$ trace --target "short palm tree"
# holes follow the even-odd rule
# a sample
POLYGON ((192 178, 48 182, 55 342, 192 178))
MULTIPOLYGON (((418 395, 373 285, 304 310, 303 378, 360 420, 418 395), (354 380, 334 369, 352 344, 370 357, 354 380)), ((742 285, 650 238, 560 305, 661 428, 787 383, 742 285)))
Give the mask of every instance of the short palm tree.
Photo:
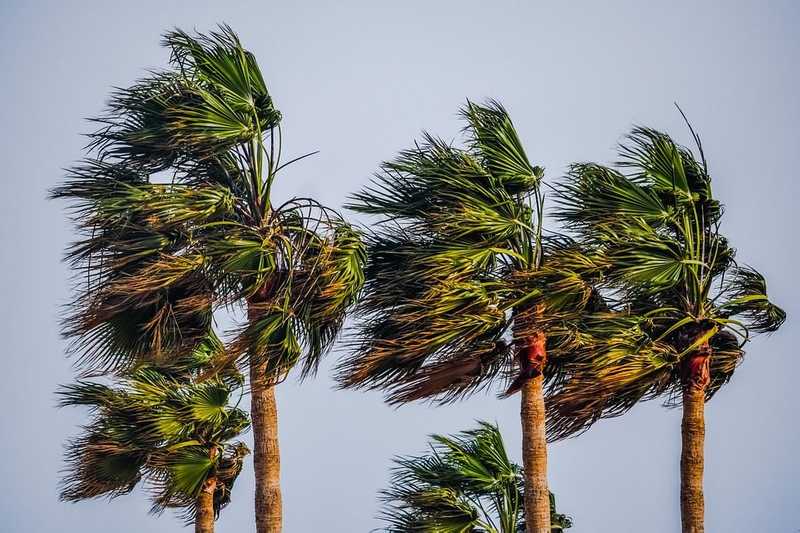
POLYGON ((463 150, 431 136, 385 165, 372 186, 355 195, 351 209, 380 217, 369 239, 367 277, 353 355, 340 364, 340 378, 344 387, 387 388, 389 401, 396 404, 425 398, 447 403, 484 387, 504 374, 514 376, 505 395, 521 390, 526 515, 529 533, 550 533, 550 510, 546 473, 546 449, 543 386, 545 379, 558 380, 560 366, 576 339, 577 317, 600 304, 590 281, 591 263, 566 239, 541 237, 543 168, 531 165, 506 110, 492 101, 486 105, 468 103, 461 111, 466 123, 467 147, 463 150))
POLYGON ((126 371, 144 360, 159 363, 205 336, 215 309, 246 306, 247 319, 227 348, 227 354, 249 368, 256 485, 256 524, 259 533, 280 531, 282 522, 277 415, 274 388, 302 358, 302 375, 312 374, 341 327, 347 307, 353 302, 363 282, 364 251, 358 234, 334 212, 309 199, 294 199, 274 205, 270 192, 275 179, 292 161, 282 159, 280 119, 254 56, 243 47, 231 28, 224 26, 214 33, 191 35, 178 30, 165 34, 164 43, 171 51, 170 69, 152 74, 112 96, 108 115, 97 119, 102 128, 90 136, 90 158, 71 170, 66 183, 54 190, 53 196, 75 201, 76 219, 84 237, 70 250, 69 258, 85 277, 86 287, 76 300, 65 329, 88 372, 126 371))
MULTIPOLYGON (((508 458, 499 429, 494 425, 480 421, 478 428, 452 436, 432 435, 431 451, 426 455, 397 458, 389 489, 382 492, 384 506, 381 517, 387 524, 383 530, 392 533, 518 533, 525 531, 522 500, 523 480, 522 469, 508 458)), ((551 533, 561 532, 573 526, 570 518, 556 512, 554 496, 550 493, 551 533)))
POLYGON ((586 320, 595 323, 592 349, 571 359, 569 376, 549 401, 551 435, 557 439, 583 430, 600 418, 621 415, 641 400, 664 396, 670 401, 681 397, 683 407, 681 473, 681 500, 683 532, 702 533, 704 509, 702 486, 704 426, 704 405, 730 378, 744 354, 743 347, 752 332, 775 332, 785 319, 785 312, 768 301, 765 278, 753 269, 735 264, 735 251, 720 231, 723 209, 711 192, 711 180, 699 138, 693 133, 699 155, 676 143, 665 133, 642 127, 634 129, 620 149, 621 161, 618 169, 592 164, 574 165, 560 196, 559 217, 575 232, 583 248, 600 270, 611 311, 586 320))
POLYGON ((142 481, 151 489, 154 513, 169 508, 179 508, 187 522, 193 522, 197 533, 213 533, 215 519, 230 500, 232 487, 241 470, 244 457, 249 451, 243 442, 232 441, 250 425, 246 413, 228 404, 236 385, 229 380, 212 379, 199 382, 189 379, 185 373, 178 379, 173 368, 165 372, 152 368, 141 368, 111 387, 95 382, 81 381, 60 390, 61 405, 90 406, 94 416, 81 436, 71 441, 67 448, 67 472, 60 497, 68 502, 106 496, 112 498, 128 493, 142 481))

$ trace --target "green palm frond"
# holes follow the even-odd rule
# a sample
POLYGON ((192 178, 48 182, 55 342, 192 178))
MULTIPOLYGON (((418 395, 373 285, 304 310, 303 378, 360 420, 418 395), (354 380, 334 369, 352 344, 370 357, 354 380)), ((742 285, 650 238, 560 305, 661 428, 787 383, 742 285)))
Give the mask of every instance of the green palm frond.
MULTIPOLYGON (((641 181, 661 195, 678 204, 696 204, 711 200, 711 180, 704 160, 699 161, 691 150, 676 143, 665 133, 647 127, 635 127, 627 138, 628 142, 620 147, 620 167, 631 171, 633 179, 641 181)), ((702 147, 699 142, 699 136, 695 138, 702 157, 702 147)), ((714 219, 710 218, 708 222, 712 223, 714 219)))
POLYGON ((141 468, 146 460, 146 454, 118 442, 100 432, 88 434, 68 442, 65 455, 69 470, 62 480, 60 498, 64 501, 74 502, 99 497, 113 498, 130 493, 141 480, 141 468))
POLYGON ((80 289, 64 322, 64 335, 72 341, 71 350, 79 356, 78 363, 87 373, 127 372, 143 362, 164 369, 175 354, 184 354, 206 334, 214 310, 253 301, 258 324, 245 326, 228 351, 242 363, 273 358, 272 368, 281 374, 303 359, 303 374, 312 373, 343 327, 345 311, 354 303, 363 283, 364 250, 359 234, 336 213, 309 199, 295 199, 275 207, 269 195, 274 178, 292 161, 281 163, 280 113, 275 107, 257 62, 227 25, 205 34, 191 34, 178 30, 167 33, 162 43, 171 51, 169 68, 113 93, 107 114, 96 121, 102 125, 91 137, 90 157, 69 171, 65 182, 51 191, 52 198, 67 199, 81 238, 68 251, 67 259, 76 270, 80 289))
POLYGON ((356 301, 364 284, 364 266, 366 262, 366 250, 359 233, 348 224, 340 220, 335 222, 332 233, 326 239, 318 239, 302 258, 302 265, 296 278, 292 298, 303 334, 306 354, 303 365, 303 376, 316 373, 322 355, 329 350, 343 325, 346 312, 356 301))
POLYGON ((163 460, 163 464, 169 469, 169 491, 189 495, 196 495, 200 491, 202 484, 214 469, 216 461, 210 457, 207 448, 199 446, 188 446, 179 449, 163 460))
POLYGON ((569 174, 569 179, 563 186, 561 200, 555 199, 559 204, 558 216, 568 224, 578 224, 582 227, 594 228, 599 227, 602 239, 604 226, 608 226, 612 229, 624 229, 624 220, 641 220, 656 228, 670 218, 670 211, 656 192, 639 184, 613 169, 590 163, 572 165, 569 174), (617 217, 609 217, 613 213, 617 217))
POLYGON ((234 199, 230 188, 214 184, 199 188, 177 183, 169 184, 151 183, 147 181, 147 176, 130 170, 128 166, 88 158, 82 165, 72 169, 64 183, 51 191, 51 197, 74 200, 73 209, 76 215, 86 217, 82 224, 92 227, 96 225, 119 229, 119 225, 140 221, 153 230, 166 233, 172 230, 179 230, 188 221, 198 224, 221 220, 234 215, 234 199))
POLYGON ((488 170, 490 175, 497 179, 510 194, 518 194, 535 191, 543 176, 543 168, 531 165, 519 138, 507 112, 499 102, 493 100, 482 106, 469 102, 462 110, 462 115, 470 126, 465 130, 470 139, 470 145, 473 152, 481 155, 484 165, 488 170))
POLYGON ((63 387, 59 393, 61 405, 89 406, 93 416, 83 434, 69 443, 66 457, 67 465, 61 496, 63 500, 74 501, 103 496, 112 497, 127 494, 143 480, 153 495, 153 511, 158 512, 166 508, 180 508, 188 521, 193 517, 195 501, 203 482, 211 475, 217 480, 219 506, 226 504, 230 498, 230 490, 241 469, 242 457, 248 452, 242 443, 230 442, 248 427, 248 417, 243 411, 229 405, 231 386, 217 379, 196 382, 190 378, 192 369, 179 374, 173 365, 167 374, 153 367, 141 368, 128 377, 120 378, 114 387, 87 381, 63 387))
POLYGON ((511 270, 504 277, 510 281, 510 286, 516 296, 515 306, 539 307, 542 311, 537 319, 538 322, 553 320, 561 321, 568 315, 577 321, 586 310, 596 310, 597 306, 602 305, 602 299, 598 293, 597 288, 606 268, 607 259, 603 256, 586 254, 576 242, 566 237, 543 238, 543 250, 547 261, 536 269, 511 270))
POLYGON ((107 116, 98 120, 104 127, 91 136, 103 159, 110 157, 155 170, 186 164, 190 160, 216 157, 241 144, 246 143, 277 126, 281 117, 275 108, 257 64, 251 54, 244 49, 236 36, 228 26, 221 26, 219 31, 193 36, 179 30, 168 33, 162 43, 172 51, 171 71, 153 74, 129 88, 119 90, 113 95, 107 116))
POLYGON ((191 440, 173 447, 169 453, 156 452, 150 462, 149 487, 153 504, 150 512, 160 513, 167 509, 176 509, 188 525, 194 521, 196 510, 196 497, 208 477, 213 477, 215 484, 213 499, 214 513, 218 516, 221 510, 230 503, 232 488, 241 471, 244 457, 250 452, 242 442, 228 444, 221 448, 194 445, 191 440))
MULTIPOLYGON (((431 451, 425 455, 396 458, 389 488, 381 493, 383 505, 380 517, 386 524, 384 531, 401 533, 420 532, 460 532, 515 533, 524 530, 524 512, 522 504, 522 469, 510 461, 506 452, 500 432, 495 425, 479 422, 478 428, 452 436, 432 435, 431 451)), ((571 519, 556 512, 552 497, 553 532, 572 527, 571 519)))
POLYGON ((537 242, 539 218, 533 215, 542 204, 538 189, 544 170, 531 165, 507 112, 496 102, 480 105, 470 102, 461 111, 466 124, 466 147, 461 149, 425 133, 424 140, 384 165, 370 186, 353 196, 349 208, 380 217, 367 236, 368 264, 353 355, 339 366, 339 379, 345 387, 387 388, 390 401, 399 403, 421 399, 449 402, 487 386, 511 360, 511 351, 502 338, 511 325, 511 308, 520 296, 507 273, 536 267, 541 258, 537 242))
POLYGON ((185 270, 187 263, 182 259, 178 269, 170 272, 149 269, 147 264, 138 274, 115 283, 109 283, 102 290, 90 295, 86 304, 80 301, 75 305, 76 312, 65 319, 65 335, 74 339, 69 350, 78 354, 80 363, 90 371, 129 370, 142 360, 159 363, 170 354, 182 353, 205 336, 212 319, 212 303, 207 284, 201 277, 185 270), (181 278, 166 289, 162 285, 176 278, 181 278), (156 275, 149 279, 146 272, 152 272, 156 275))
POLYGON ((222 25, 218 31, 203 35, 192 36, 180 30, 176 30, 167 34, 164 39, 164 44, 172 49, 173 59, 180 65, 181 70, 191 72, 200 80, 212 86, 240 107, 257 109, 266 124, 277 123, 281 116, 273 107, 266 85, 254 56, 242 47, 238 37, 228 25, 222 25))
POLYGON ((497 359, 507 355, 507 350, 497 350, 506 324, 506 317, 491 289, 478 282, 453 280, 432 286, 417 298, 408 300, 385 313, 372 315, 362 329, 364 340, 360 348, 363 352, 362 356, 352 358, 340 367, 341 377, 346 385, 396 388, 399 394, 394 400, 400 401, 408 395, 417 396, 422 390, 415 392, 406 388, 414 383, 424 388, 433 385, 431 377, 438 374, 443 380, 441 389, 429 390, 443 401, 451 401, 462 393, 484 385, 483 379, 497 370, 502 361, 497 359), (442 374, 440 369, 458 367, 463 371, 442 374), (451 386, 453 394, 447 394, 451 386))
POLYGON ((718 304, 720 309, 728 316, 741 317, 746 321, 747 328, 756 332, 774 332, 782 325, 786 318, 786 314, 782 309, 770 302, 767 296, 766 280, 762 275, 753 269, 745 267, 737 267, 732 270, 722 289, 722 296, 726 299, 718 304))
POLYGON ((574 341, 569 346, 578 356, 568 359, 549 398, 549 431, 552 438, 563 438, 584 430, 599 419, 623 414, 639 401, 662 397, 670 405, 678 402, 685 377, 683 366, 701 343, 708 341, 712 350, 707 398, 711 398, 731 377, 744 353, 742 349, 751 332, 773 332, 785 321, 785 313, 767 299, 765 279, 753 269, 737 267, 734 261, 735 251, 720 233, 722 206, 712 196, 711 181, 699 138, 694 135, 700 157, 657 130, 636 127, 620 149, 621 161, 617 170, 594 164, 574 165, 559 192, 557 216, 572 229, 579 248, 596 266, 596 285, 609 307, 605 310, 582 317, 574 341))
POLYGON ((402 220, 416 234, 445 242, 502 243, 522 234, 530 227, 531 212, 527 204, 508 192, 481 162, 481 155, 460 150, 427 134, 423 143, 401 153, 396 160, 384 164, 382 173, 377 175, 372 186, 353 196, 350 208, 362 213, 379 214, 387 218, 383 223, 402 220))
POLYGON ((580 342, 570 347, 576 352, 562 371, 568 376, 547 399, 548 418, 547 422, 548 438, 557 440, 582 432, 598 420, 622 415, 640 401, 655 398, 666 393, 673 399, 680 390, 680 383, 677 379, 679 357, 677 352, 667 343, 651 341, 639 318, 612 313, 599 313, 585 319, 586 323, 585 330, 591 333, 581 337, 580 342))

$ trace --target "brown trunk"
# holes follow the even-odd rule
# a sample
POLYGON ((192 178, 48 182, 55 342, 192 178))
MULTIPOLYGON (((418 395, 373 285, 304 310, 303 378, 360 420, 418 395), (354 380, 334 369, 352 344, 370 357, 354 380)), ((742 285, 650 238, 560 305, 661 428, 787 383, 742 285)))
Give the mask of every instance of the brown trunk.
POLYGON ((256 484, 255 493, 256 533, 280 533, 282 528, 282 500, 280 486, 280 458, 278 438, 277 410, 274 385, 266 381, 266 364, 251 365, 250 372, 251 394, 251 413, 254 442, 253 454, 256 484))
POLYGON ((521 410, 524 475, 524 499, 525 517, 527 533, 550 533, 550 505, 547 478, 547 448, 545 422, 546 418, 543 390, 543 370, 546 357, 545 336, 541 333, 535 333, 521 349, 523 353, 520 362, 526 360, 534 369, 533 376, 528 378, 522 386, 521 393, 521 410))
POLYGON ((214 505, 214 493, 216 489, 216 478, 212 477, 205 481, 196 502, 195 533, 213 533, 215 520, 214 505))
MULTIPOLYGON (((253 455, 255 476, 255 516, 257 533, 280 533, 282 529, 282 499, 280 485, 280 457, 278 435, 277 408, 275 397, 275 386, 267 372, 267 361, 256 363, 251 361, 250 368, 251 403, 251 419, 254 443, 253 455)), ((252 321, 259 315, 252 306, 258 304, 251 300, 248 318, 252 321)), ((262 301, 266 299, 268 287, 260 291, 258 300, 262 301)))
POLYGON ((710 380, 709 370, 710 348, 707 343, 684 362, 683 388, 682 448, 680 465, 681 475, 681 516, 683 533, 704 533, 704 504, 703 483, 705 426, 704 417, 704 408, 706 389, 710 380))

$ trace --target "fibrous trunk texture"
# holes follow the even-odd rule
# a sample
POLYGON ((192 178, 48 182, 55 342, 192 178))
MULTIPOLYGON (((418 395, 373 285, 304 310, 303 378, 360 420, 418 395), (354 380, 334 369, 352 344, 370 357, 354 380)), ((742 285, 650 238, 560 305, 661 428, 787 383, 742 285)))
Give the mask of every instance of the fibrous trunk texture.
MULTIPOLYGON (((282 529, 282 498, 280 484, 280 456, 278 434, 277 406, 275 396, 275 384, 268 373, 268 362, 266 358, 250 359, 251 419, 254 443, 253 456, 255 476, 255 517, 257 533, 280 533, 282 529)), ((255 297, 249 300, 248 318, 251 322, 259 317, 259 307, 268 297, 269 287, 265 286, 255 297)))
POLYGON ((707 344, 702 347, 685 362, 683 400, 681 470, 681 513, 683 533, 704 533, 704 504, 703 483, 705 426, 704 417, 704 409, 706 389, 710 380, 709 370, 710 349, 707 344))
POLYGON ((250 365, 251 396, 251 414, 254 443, 253 455, 255 474, 255 513, 257 533, 280 533, 282 528, 282 500, 280 486, 280 457, 278 437, 277 407, 275 397, 275 388, 273 384, 266 381, 266 363, 250 365))
POLYGON ((216 479, 212 477, 205 481, 196 502, 195 533, 213 533, 215 521, 214 504, 214 493, 216 489, 216 479))
POLYGON ((519 362, 525 360, 536 369, 533 376, 528 378, 522 386, 521 401, 524 477, 524 502, 527 533, 550 533, 550 508, 547 478, 547 448, 545 424, 546 420, 545 406, 543 394, 543 370, 546 357, 545 346, 545 336, 541 333, 535 333, 521 349, 523 353, 519 362))

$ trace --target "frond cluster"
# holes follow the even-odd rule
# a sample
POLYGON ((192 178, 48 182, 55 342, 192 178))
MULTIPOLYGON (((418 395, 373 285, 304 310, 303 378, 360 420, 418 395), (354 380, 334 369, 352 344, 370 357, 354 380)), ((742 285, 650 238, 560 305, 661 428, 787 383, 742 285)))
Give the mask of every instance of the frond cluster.
POLYGON ((713 355, 710 361, 711 382, 705 391, 709 399, 730 378, 744 353, 742 348, 750 332, 774 332, 785 319, 785 313, 767 299, 765 279, 752 269, 735 266, 735 251, 719 232, 723 207, 712 196, 710 179, 699 139, 695 136, 700 159, 663 133, 647 128, 635 128, 620 149, 621 160, 616 169, 588 162, 574 165, 559 192, 556 215, 574 233, 581 251, 597 266, 595 287, 605 298, 608 308, 598 315, 585 317, 585 343, 562 368, 563 378, 549 397, 549 427, 551 438, 561 438, 580 432, 599 419, 621 415, 639 401, 664 396, 673 404, 680 396, 684 380, 683 365, 703 343, 709 342, 713 355))
POLYGON ((187 520, 193 520, 196 500, 206 480, 214 478, 214 503, 217 514, 230 500, 230 491, 241 470, 243 458, 249 452, 244 444, 232 440, 249 426, 247 414, 228 404, 234 388, 229 384, 217 379, 200 382, 179 380, 156 368, 142 368, 112 387, 95 382, 83 381, 62 388, 59 392, 61 406, 83 406, 91 408, 92 417, 79 436, 67 445, 67 466, 61 494, 62 500, 73 501, 101 497, 113 498, 128 493, 140 482, 144 482, 150 490, 153 503, 152 512, 160 512, 167 508, 179 508, 187 520))
POLYGON ((82 237, 68 251, 68 259, 77 272, 78 292, 64 321, 64 332, 87 372, 126 372, 142 361, 163 365, 164 359, 192 348, 208 331, 214 309, 247 303, 253 317, 227 349, 231 357, 248 364, 269 361, 270 379, 278 380, 304 356, 303 373, 314 372, 321 355, 329 349, 342 326, 347 308, 353 303, 363 284, 364 249, 358 232, 333 211, 305 198, 274 206, 269 194, 276 175, 289 163, 281 163, 280 113, 275 107, 254 56, 244 48, 230 28, 222 25, 218 31, 193 36, 178 29, 165 35, 163 43, 171 52, 170 68, 113 93, 107 114, 96 121, 102 126, 91 135, 90 157, 70 170, 64 183, 52 191, 52 197, 67 199, 82 237))
POLYGON ((63 320, 63 331, 85 377, 104 375, 118 381, 114 387, 83 381, 62 390, 64 405, 90 405, 95 416, 68 449, 68 467, 62 497, 67 500, 126 494, 141 480, 151 487, 154 511, 177 506, 192 518, 196 499, 204 483, 213 481, 216 512, 226 504, 247 448, 233 439, 249 425, 244 412, 228 406, 230 394, 244 383, 238 363, 266 368, 266 380, 280 381, 297 362, 303 360, 303 375, 315 372, 321 356, 331 347, 364 282, 365 249, 360 234, 337 213, 309 199, 295 199, 274 206, 269 194, 275 177, 293 161, 281 162, 281 120, 255 58, 227 25, 206 34, 189 34, 178 29, 166 34, 162 43, 170 50, 169 67, 113 92, 106 114, 94 121, 100 127, 91 135, 87 158, 73 167, 50 196, 67 200, 80 238, 68 248, 67 260, 76 272, 76 294, 63 320), (243 303, 248 309, 248 321, 226 345, 213 331, 213 312, 243 303))
MULTIPOLYGON (((499 430, 495 425, 479 422, 479 428, 452 436, 432 435, 431 451, 425 455, 396 458, 390 488, 382 492, 383 508, 381 515, 386 524, 384 531, 398 533, 433 531, 444 533, 449 532, 518 533, 525 529, 522 490, 523 478, 521 468, 509 460, 499 430)), ((551 522, 553 533, 572 527, 571 519, 557 512, 551 494, 551 522)))
POLYGON ((468 102, 461 112, 466 122, 466 148, 458 148, 426 134, 423 141, 386 164, 370 186, 353 197, 351 209, 379 216, 375 230, 367 237, 368 259, 364 297, 360 305, 361 318, 354 355, 340 367, 340 379, 345 386, 389 389, 389 401, 400 402, 426 398, 449 401, 487 385, 510 361, 510 347, 503 337, 510 324, 510 310, 518 293, 504 278, 504 273, 534 267, 539 260, 540 251, 536 244, 539 222, 535 215, 539 205, 538 187, 544 170, 530 164, 506 111, 495 101, 483 106, 468 102))

